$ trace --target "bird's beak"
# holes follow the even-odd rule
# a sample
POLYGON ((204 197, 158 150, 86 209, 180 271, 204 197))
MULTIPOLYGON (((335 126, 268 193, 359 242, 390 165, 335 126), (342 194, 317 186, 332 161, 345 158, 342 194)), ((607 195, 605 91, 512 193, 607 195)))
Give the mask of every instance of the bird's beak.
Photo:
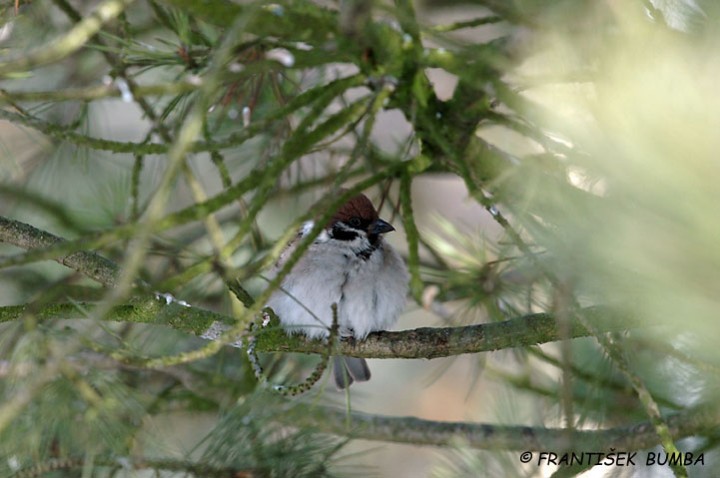
POLYGON ((396 230, 393 226, 387 222, 381 219, 377 219, 376 221, 371 224, 369 230, 370 234, 377 235, 386 233, 396 230))

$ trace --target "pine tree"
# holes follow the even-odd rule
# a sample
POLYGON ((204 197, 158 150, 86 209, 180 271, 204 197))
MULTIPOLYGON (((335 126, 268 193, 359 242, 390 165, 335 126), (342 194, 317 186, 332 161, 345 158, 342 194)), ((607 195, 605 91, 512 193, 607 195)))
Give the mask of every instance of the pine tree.
MULTIPOLYGON (((0 142, 0 476, 170 476, 297 477, 386 475, 391 468, 373 465, 384 451, 407 476, 573 476, 593 468, 610 477, 618 473, 712 476, 718 457, 720 355, 716 352, 720 221, 716 219, 720 109, 716 104, 720 9, 710 1, 578 1, 374 2, 123 0, 6 2, 0 9, 0 142), (433 325, 371 334, 364 342, 332 337, 325 342, 286 335, 265 302, 283 277, 267 280, 264 274, 306 219, 328 220, 338 206, 359 191, 366 191, 403 232, 392 239, 402 250, 411 275, 408 312, 433 325), (362 385, 340 394, 327 385, 328 358, 335 354, 406 361, 380 370, 375 398, 364 396, 362 385), (426 386, 450 370, 464 370, 451 397, 469 397, 463 410, 432 407, 436 416, 461 416, 462 422, 406 416, 426 400, 444 401, 426 386), (400 446, 378 450, 367 442, 435 447, 434 460, 422 470, 406 459, 400 446), (459 220, 429 213, 444 203, 466 210, 459 220), (394 372, 410 365, 423 370, 424 382, 394 372)), ((297 260, 318 233, 316 229, 289 261, 297 260)))

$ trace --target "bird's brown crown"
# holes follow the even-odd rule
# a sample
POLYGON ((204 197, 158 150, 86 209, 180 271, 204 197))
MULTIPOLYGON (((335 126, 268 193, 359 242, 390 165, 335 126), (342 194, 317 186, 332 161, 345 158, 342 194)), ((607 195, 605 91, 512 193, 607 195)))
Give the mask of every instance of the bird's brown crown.
MULTIPOLYGON (((378 213, 370 200, 363 194, 359 194, 350 199, 335 213, 330 222, 332 224, 339 221, 347 223, 351 218, 356 217, 369 222, 377 221, 378 217, 378 213)), ((345 190, 338 191, 342 194, 345 190)))

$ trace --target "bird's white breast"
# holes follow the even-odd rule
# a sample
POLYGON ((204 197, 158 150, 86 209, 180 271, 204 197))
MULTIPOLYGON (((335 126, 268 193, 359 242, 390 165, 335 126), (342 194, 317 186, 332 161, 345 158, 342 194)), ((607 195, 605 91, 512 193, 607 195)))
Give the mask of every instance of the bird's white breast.
MULTIPOLYGON (((311 337, 327 337, 332 321, 331 304, 337 303, 341 335, 362 339, 374 330, 385 330, 393 325, 404 308, 408 286, 408 273, 403 261, 394 249, 382 240, 367 259, 357 256, 350 244, 328 238, 326 234, 313 244, 282 282, 281 290, 276 291, 267 303, 279 317, 283 325, 291 332, 301 332, 311 337)), ((292 251, 292 245, 283 256, 273 272, 275 275, 292 251)))

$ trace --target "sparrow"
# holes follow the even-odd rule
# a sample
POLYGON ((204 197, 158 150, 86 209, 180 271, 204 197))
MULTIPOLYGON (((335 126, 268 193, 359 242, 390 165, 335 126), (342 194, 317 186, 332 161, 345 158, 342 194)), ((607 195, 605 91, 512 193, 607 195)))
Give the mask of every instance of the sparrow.
MULTIPOLYGON (((272 294, 267 304, 273 310, 288 333, 301 333, 310 338, 328 338, 333 319, 331 305, 336 303, 340 336, 363 341, 370 332, 388 329, 394 325, 405 306, 408 289, 409 275, 403 260, 393 247, 383 239, 383 235, 395 230, 391 224, 379 218, 377 210, 365 195, 357 194, 340 207, 305 253, 281 282, 279 289, 272 294)), ((372 375, 364 358, 334 357, 333 362, 333 377, 338 389, 345 389, 355 381, 368 381, 372 375)), ((271 278, 276 276, 301 240, 314 226, 314 221, 307 221, 286 247, 269 273, 271 278)))

